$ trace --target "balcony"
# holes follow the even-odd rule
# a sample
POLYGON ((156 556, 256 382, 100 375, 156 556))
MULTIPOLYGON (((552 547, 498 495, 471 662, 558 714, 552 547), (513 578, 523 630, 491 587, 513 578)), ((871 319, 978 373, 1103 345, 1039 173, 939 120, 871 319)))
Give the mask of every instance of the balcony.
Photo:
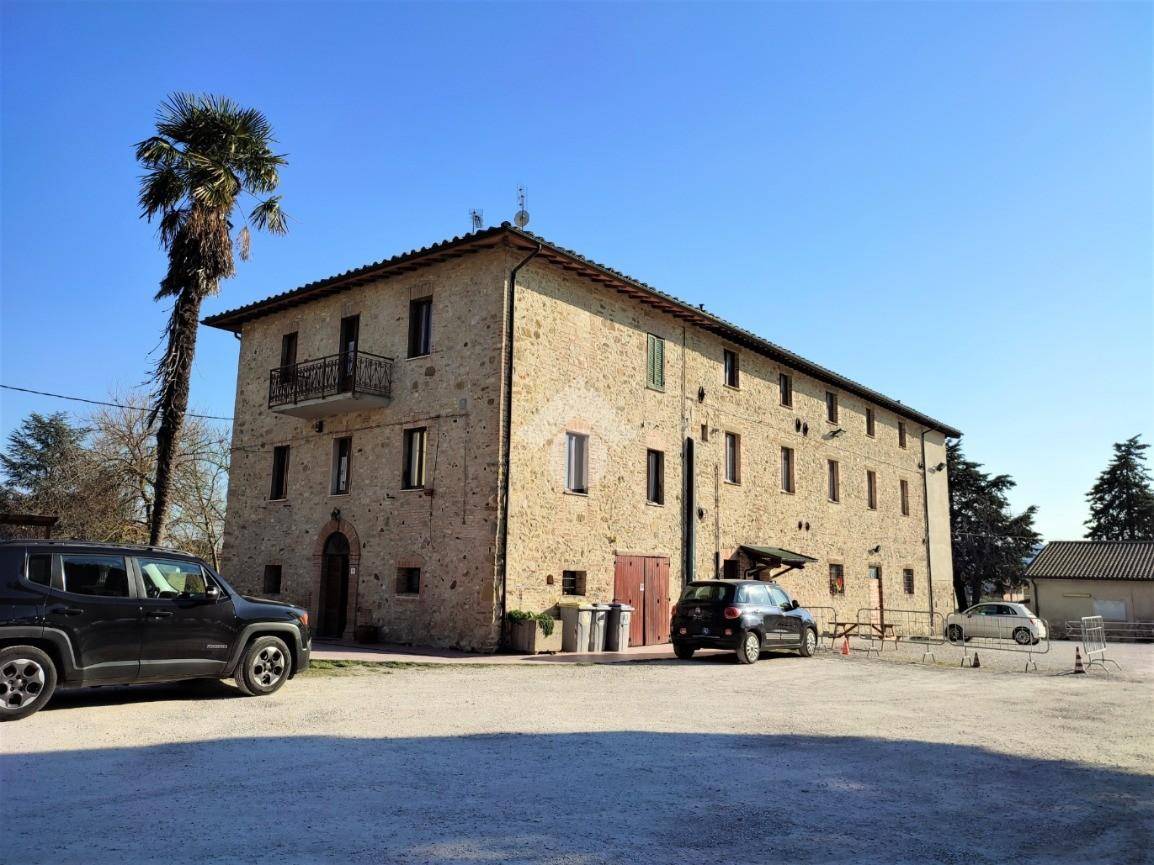
POLYGON ((303 418, 316 418, 354 411, 378 408, 387 405, 391 398, 393 359, 358 351, 353 351, 270 369, 269 388, 269 408, 277 412, 303 418))

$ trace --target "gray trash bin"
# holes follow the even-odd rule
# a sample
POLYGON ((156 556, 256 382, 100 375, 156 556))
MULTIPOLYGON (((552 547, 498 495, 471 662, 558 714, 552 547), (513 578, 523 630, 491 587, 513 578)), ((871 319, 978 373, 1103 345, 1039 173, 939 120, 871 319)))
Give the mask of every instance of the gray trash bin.
POLYGON ((590 623, 593 606, 588 604, 571 603, 559 605, 562 619, 562 652, 586 652, 589 641, 590 623))
POLYGON ((629 637, 631 617, 634 608, 630 605, 615 602, 611 604, 607 619, 607 627, 604 646, 605 651, 616 652, 624 651, 629 645, 629 637))
POLYGON ((605 651, 605 643, 607 619, 610 607, 607 603, 593 604, 589 632, 588 651, 592 653, 599 653, 605 651))

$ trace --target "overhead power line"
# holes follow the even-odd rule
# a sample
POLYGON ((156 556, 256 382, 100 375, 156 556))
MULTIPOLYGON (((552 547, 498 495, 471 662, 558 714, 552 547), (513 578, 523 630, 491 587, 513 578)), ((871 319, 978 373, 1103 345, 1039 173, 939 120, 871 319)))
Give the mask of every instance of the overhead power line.
MULTIPOLYGON (((59 394, 4 384, 0 384, 0 388, 4 389, 65 400, 73 401, 95 405, 113 407, 145 413, 149 412, 153 409, 112 402, 95 400, 73 396, 59 394)), ((187 412, 186 416, 194 418, 233 421, 233 417, 216 416, 187 412)))

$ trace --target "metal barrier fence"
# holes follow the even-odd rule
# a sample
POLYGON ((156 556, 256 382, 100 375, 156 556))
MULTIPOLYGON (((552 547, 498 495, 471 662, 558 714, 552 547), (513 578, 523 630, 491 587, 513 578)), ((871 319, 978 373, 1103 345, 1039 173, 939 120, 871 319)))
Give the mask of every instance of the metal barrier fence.
MULTIPOLYGON (((1154 622, 1103 622, 1104 635, 1113 642, 1136 641, 1154 641, 1154 622)), ((1083 640, 1083 628, 1081 620, 1068 620, 1061 624, 1068 639, 1083 640)))
POLYGON ((1106 657, 1106 637, 1103 619, 1101 616, 1094 616, 1081 618, 1081 628, 1083 644, 1086 651, 1087 661, 1087 668, 1098 665, 1108 672, 1107 664, 1113 664, 1116 669, 1120 671, 1122 667, 1114 660, 1106 657))
POLYGON ((1050 643, 1047 628, 1044 633, 1039 620, 1018 615, 969 614, 957 612, 949 615, 946 620, 946 639, 949 644, 964 650, 961 662, 964 666, 971 650, 976 654, 978 650, 1017 652, 1027 655, 1025 669, 1027 673, 1032 665, 1037 670, 1033 655, 1049 653, 1050 643))
POLYGON ((920 645, 923 649, 922 661, 935 658, 933 647, 944 643, 944 619, 940 613, 923 610, 860 608, 857 612, 857 625, 850 634, 867 641, 867 652, 876 652, 879 656, 888 638, 896 647, 904 641, 908 644, 920 645))

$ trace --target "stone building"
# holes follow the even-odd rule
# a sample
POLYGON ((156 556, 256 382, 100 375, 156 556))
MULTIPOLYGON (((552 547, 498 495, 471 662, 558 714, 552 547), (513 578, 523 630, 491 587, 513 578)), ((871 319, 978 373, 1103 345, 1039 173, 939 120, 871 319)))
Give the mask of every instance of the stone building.
POLYGON ((312 609, 319 634, 349 637, 357 625, 376 626, 382 640, 493 650, 505 609, 550 610, 567 599, 635 602, 634 643, 668 640, 668 609, 686 579, 753 574, 776 578, 803 603, 854 615, 861 608, 952 610, 952 579, 945 439, 958 431, 695 307, 531 234, 503 224, 309 284, 205 320, 241 338, 225 548, 225 574, 244 590, 289 600, 312 609))

